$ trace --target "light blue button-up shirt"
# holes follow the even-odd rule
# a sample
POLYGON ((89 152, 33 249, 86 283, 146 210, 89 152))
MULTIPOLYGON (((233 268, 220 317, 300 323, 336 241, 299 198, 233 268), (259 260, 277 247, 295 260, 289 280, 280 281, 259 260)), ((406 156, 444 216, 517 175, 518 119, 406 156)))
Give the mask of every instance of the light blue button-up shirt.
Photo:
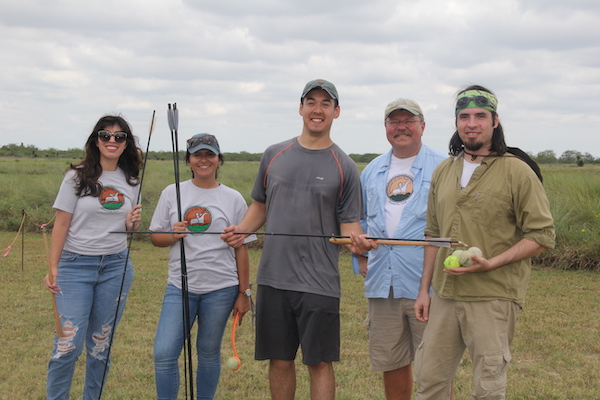
MULTIPOLYGON (((391 151, 376 158, 366 166, 361 175, 365 219, 360 221, 365 233, 377 237, 413 239, 425 239, 424 232, 426 222, 427 200, 432 174, 438 164, 448 156, 427 146, 422 145, 413 163, 411 170, 414 176, 412 196, 406 204, 400 221, 394 232, 387 232, 385 220, 385 206, 387 199, 386 188, 392 153, 391 151)), ((371 250, 368 255, 368 271, 365 281, 365 298, 388 298, 391 286, 395 298, 417 299, 423 266, 424 250, 423 246, 387 245, 379 245, 378 249, 371 250)), ((358 259, 355 255, 352 260, 355 273, 359 273, 358 259)))

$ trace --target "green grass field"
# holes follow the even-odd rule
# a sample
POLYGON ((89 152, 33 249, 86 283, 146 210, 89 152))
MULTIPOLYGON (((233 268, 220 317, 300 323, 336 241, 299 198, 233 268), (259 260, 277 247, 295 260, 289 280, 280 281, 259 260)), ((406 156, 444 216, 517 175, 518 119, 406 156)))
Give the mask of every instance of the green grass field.
MULTIPOLYGON (((521 314, 517 335, 512 347, 513 361, 509 374, 509 399, 599 399, 600 375, 600 314, 597 309, 600 290, 600 275, 589 271, 567 271, 537 268, 533 271, 525 308, 521 314)), ((3 318, 0 330, 0 345, 6 352, 0 365, 0 399, 44 399, 46 366, 52 346, 53 330, 51 297, 41 282, 47 269, 42 233, 27 233, 25 237, 25 247, 22 253, 20 236, 7 257, 2 258, 0 270, 3 292, 0 302, 3 318)), ((152 351, 154 336, 166 282, 168 249, 154 247, 147 242, 135 242, 132 251, 135 279, 124 316, 114 341, 113 354, 113 367, 102 399, 155 399, 152 351)), ((351 400, 384 399, 380 374, 370 371, 365 327, 366 305, 362 290, 362 277, 352 274, 348 253, 343 253, 340 265, 343 292, 341 304, 342 335, 342 360, 336 364, 337 398, 351 400)), ((237 346, 243 365, 238 371, 233 372, 223 367, 217 398, 224 400, 235 399, 260 400, 268 398, 267 362, 253 361, 253 333, 249 319, 245 319, 242 326, 237 330, 237 346)), ((465 356, 455 382, 455 400, 470 399, 471 384, 470 360, 465 356)), ((298 363, 298 399, 308 399, 308 378, 304 367, 298 363)), ((83 355, 77 369, 71 399, 81 398, 83 368, 83 355)), ((226 361, 232 354, 230 343, 230 325, 223 343, 222 360, 226 361)), ((252 276, 255 274, 260 251, 254 249, 251 253, 252 276)), ((0 244, 13 241, 16 233, 0 233, 0 244)))
MULTIPOLYGON (((600 167, 544 166, 545 183, 557 228, 557 248, 537 258, 538 264, 554 268, 535 267, 532 275, 525 308, 521 315, 513 348, 513 361, 509 374, 509 399, 600 399, 600 314, 597 307, 600 294, 600 241, 600 167)), ((0 399, 44 399, 46 364, 50 355, 53 332, 51 297, 42 284, 47 267, 40 225, 51 221, 53 215, 52 204, 66 167, 71 160, 21 159, 0 158, 0 185, 4 188, 0 200, 0 251, 12 244, 12 252, 0 260, 0 277, 4 293, 0 301, 3 319, 0 329, 0 344, 6 351, 0 366, 0 399), (22 220, 24 235, 16 235, 22 220)), ((116 337, 113 350, 114 364, 102 399, 155 399, 152 346, 166 281, 168 250, 153 247, 146 238, 134 241, 132 253, 136 276, 124 317, 116 337)), ((362 290, 362 278, 352 274, 348 254, 344 253, 340 263, 342 282, 342 361, 336 364, 337 399, 383 399, 381 375, 370 371, 365 327, 366 305, 362 290)), ((248 319, 237 332, 237 347, 244 364, 236 373, 223 368, 217 399, 268 399, 267 363, 253 361, 253 333, 248 319)), ((143 228, 147 227, 162 189, 173 181, 171 161, 154 161, 148 165, 143 190, 144 219, 143 228)), ((219 181, 240 191, 248 202, 258 163, 232 162, 224 164, 219 173, 219 181)), ((465 356, 455 382, 455 400, 469 399, 471 388, 470 361, 465 356)), ((308 379, 305 368, 298 364, 298 399, 308 399, 308 379)), ((81 397, 83 365, 80 359, 72 393, 73 400, 81 397)), ((254 276, 261 248, 255 246, 251 251, 251 268, 254 276)), ((223 342, 223 361, 231 356, 229 330, 223 342)), ((182 180, 190 177, 186 167, 181 166, 182 180)))

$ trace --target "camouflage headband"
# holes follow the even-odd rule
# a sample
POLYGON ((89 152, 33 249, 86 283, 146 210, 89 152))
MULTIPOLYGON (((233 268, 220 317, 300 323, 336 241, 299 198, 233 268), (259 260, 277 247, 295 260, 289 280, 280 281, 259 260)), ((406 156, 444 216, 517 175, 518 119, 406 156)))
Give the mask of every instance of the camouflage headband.
POLYGON ((496 112, 497 108, 498 102, 497 98, 492 94, 486 91, 478 90, 470 90, 462 92, 458 96, 456 102, 456 108, 455 112, 457 116, 461 110, 468 108, 482 108, 490 111, 491 112, 496 112))

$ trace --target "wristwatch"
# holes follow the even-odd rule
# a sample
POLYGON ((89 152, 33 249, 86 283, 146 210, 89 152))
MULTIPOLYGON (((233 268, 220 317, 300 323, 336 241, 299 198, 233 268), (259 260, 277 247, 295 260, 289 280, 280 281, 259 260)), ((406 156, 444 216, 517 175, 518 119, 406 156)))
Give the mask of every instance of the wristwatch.
POLYGON ((243 291, 240 291, 240 293, 241 293, 248 297, 251 297, 252 293, 252 290, 249 288, 243 291))

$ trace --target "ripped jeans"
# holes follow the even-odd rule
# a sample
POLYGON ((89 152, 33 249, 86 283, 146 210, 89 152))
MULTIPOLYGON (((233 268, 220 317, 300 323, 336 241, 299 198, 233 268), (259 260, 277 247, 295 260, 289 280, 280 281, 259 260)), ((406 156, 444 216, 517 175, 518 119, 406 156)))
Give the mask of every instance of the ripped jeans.
POLYGON ((123 275, 127 249, 117 254, 98 256, 80 255, 66 251, 62 252, 58 270, 57 284, 61 291, 55 296, 64 334, 62 338, 55 337, 52 355, 48 365, 47 386, 47 400, 63 399, 68 400, 77 359, 81 355, 85 343, 86 350, 86 368, 83 400, 95 400, 99 398, 104 373, 108 374, 110 362, 107 358, 110 341, 123 312, 127 296, 133 280, 133 267, 129 259, 126 272, 123 282, 123 275), (116 312, 122 281, 123 287, 118 314, 116 312), (115 314, 117 318, 114 328, 115 314))

